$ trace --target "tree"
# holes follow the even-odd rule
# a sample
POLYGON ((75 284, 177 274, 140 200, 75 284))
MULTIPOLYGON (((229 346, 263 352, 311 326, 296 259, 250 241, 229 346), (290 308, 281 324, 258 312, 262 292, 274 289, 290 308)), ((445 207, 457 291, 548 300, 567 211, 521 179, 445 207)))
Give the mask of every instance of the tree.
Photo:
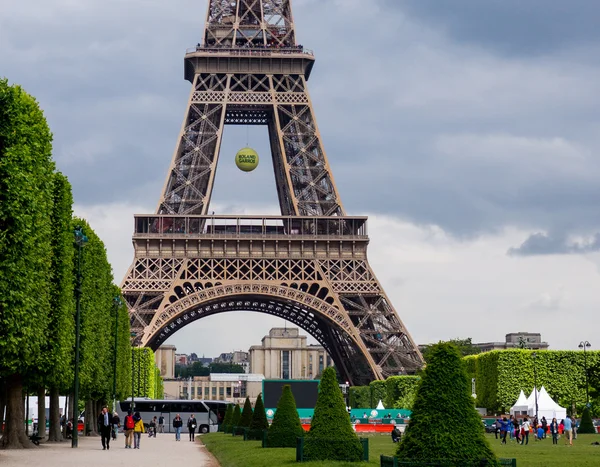
POLYGON ((397 450, 397 456, 403 461, 421 461, 450 460, 463 463, 478 462, 484 459, 494 461, 495 457, 485 438, 480 416, 476 411, 471 393, 470 383, 459 349, 452 343, 440 343, 430 348, 429 361, 422 374, 408 428, 397 450))
POLYGON ((267 435, 267 443, 268 447, 296 447, 296 438, 304 436, 304 431, 301 424, 297 410, 295 400, 290 385, 284 385, 282 389, 282 394, 278 402, 275 414, 267 435))
POLYGON ((38 374, 43 365, 42 348, 45 342, 50 308, 50 288, 52 244, 51 220, 53 201, 53 178, 54 164, 51 158, 51 147, 52 135, 38 103, 19 86, 11 86, 6 79, 0 81, 0 321, 0 373, 6 392, 6 422, 2 440, 2 448, 25 448, 31 445, 25 434, 22 396, 24 375, 38 374))
POLYGON ((318 460, 361 461, 363 457, 363 448, 352 426, 338 382, 333 368, 325 368, 319 388, 319 392, 310 429, 306 436, 304 453, 308 460, 318 460))
POLYGON ((586 434, 595 434, 596 432, 591 415, 590 410, 587 406, 583 412, 580 425, 578 429, 578 433, 586 434))
POLYGON ((226 411, 225 416, 222 423, 223 427, 223 431, 227 432, 227 426, 228 428, 231 424, 232 419, 233 415, 233 405, 228 403, 226 411))
POLYGON ((231 421, 231 427, 235 427, 239 426, 240 416, 241 418, 241 412, 240 408, 238 404, 235 404, 231 421))
MULTIPOLYGON (((50 297, 51 303, 49 318, 49 323, 46 334, 46 341, 42 353, 45 358, 44 373, 44 381, 50 392, 49 441, 62 441, 59 405, 59 393, 65 393, 71 388, 73 381, 72 351, 74 346, 74 316, 75 312, 73 262, 74 253, 73 242, 73 233, 71 229, 72 209, 73 201, 70 184, 64 175, 58 172, 54 176, 53 191, 54 199, 51 224, 52 232, 51 240, 52 246, 52 267, 50 297)), ((39 416, 38 423, 44 425, 39 416)))
POLYGON ((269 428, 264 405, 261 394, 259 394, 257 398, 250 426, 250 430, 257 430, 261 431, 269 428))
POLYGON ((238 426, 248 428, 251 423, 253 414, 252 407, 249 397, 247 396, 239 421, 238 426))
POLYGON ((233 363, 211 363, 209 366, 209 373, 245 373, 244 369, 241 365, 233 363))
MULTIPOLYGON (((472 338, 469 338, 464 339, 456 338, 445 342, 453 344, 457 347, 459 351, 462 356, 473 355, 481 353, 481 348, 477 347, 472 344, 472 338)), ((422 353, 424 359, 427 363, 431 349, 436 345, 432 344, 426 346, 422 353)), ((440 341, 441 344, 444 341, 440 341)))

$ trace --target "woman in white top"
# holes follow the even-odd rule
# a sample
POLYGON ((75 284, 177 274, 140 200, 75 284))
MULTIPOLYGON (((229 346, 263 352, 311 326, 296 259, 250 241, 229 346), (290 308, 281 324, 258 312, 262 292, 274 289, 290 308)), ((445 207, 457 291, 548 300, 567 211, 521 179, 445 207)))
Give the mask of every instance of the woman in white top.
POLYGON ((528 444, 528 439, 531 426, 527 418, 525 417, 523 421, 522 427, 523 431, 523 436, 521 440, 521 444, 528 444))

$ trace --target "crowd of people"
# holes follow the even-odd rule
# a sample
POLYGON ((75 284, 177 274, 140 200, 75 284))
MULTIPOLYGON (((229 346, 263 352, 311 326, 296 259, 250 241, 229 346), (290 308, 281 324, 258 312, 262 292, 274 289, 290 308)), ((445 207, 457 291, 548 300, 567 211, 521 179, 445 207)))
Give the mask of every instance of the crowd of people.
POLYGON ((558 440, 561 435, 565 435, 565 444, 573 445, 573 439, 576 439, 577 433, 578 422, 569 416, 559 422, 554 417, 550 423, 543 416, 539 422, 536 416, 530 421, 528 417, 525 417, 521 420, 511 414, 510 417, 501 417, 496 420, 495 434, 496 439, 500 438, 502 444, 507 444, 507 438, 511 441, 515 441, 519 444, 528 444, 530 434, 532 433, 535 441, 541 441, 551 435, 553 444, 558 444, 558 440))
MULTIPOLYGON (((116 412, 112 415, 108 412, 108 408, 104 407, 99 415, 97 420, 98 430, 101 436, 101 441, 103 450, 110 450, 110 440, 115 440, 121 427, 124 435, 126 449, 140 449, 141 434, 147 433, 149 438, 156 437, 157 433, 164 433, 164 427, 165 419, 162 415, 159 417, 155 416, 146 424, 142 418, 140 412, 129 410, 123 421, 122 427, 120 418, 116 412)), ((195 433, 197 425, 196 417, 192 414, 187 421, 187 425, 190 441, 195 441, 195 433)), ((175 433, 175 440, 180 441, 183 421, 178 413, 172 423, 175 433)), ((64 423, 67 430, 67 437, 71 437, 72 433, 72 420, 64 423)))

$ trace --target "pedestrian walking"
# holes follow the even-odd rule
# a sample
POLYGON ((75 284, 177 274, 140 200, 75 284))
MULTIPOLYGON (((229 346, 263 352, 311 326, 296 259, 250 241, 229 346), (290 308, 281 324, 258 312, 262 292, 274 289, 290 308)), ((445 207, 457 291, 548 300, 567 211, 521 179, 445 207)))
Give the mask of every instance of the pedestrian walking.
POLYGON ((503 417, 502 419, 500 432, 501 430, 501 444, 506 444, 506 440, 509 424, 509 423, 506 417, 503 417))
POLYGON ((98 417, 98 431, 100 432, 102 445, 103 450, 109 450, 110 446, 110 442, 112 425, 112 417, 108 412, 107 407, 104 407, 98 417))
POLYGON ((546 434, 548 429, 548 424, 546 419, 544 415, 541 420, 541 424, 543 431, 543 438, 546 438, 546 434))
POLYGON ((553 418, 550 425, 550 430, 552 437, 552 441, 553 445, 554 445, 558 444, 559 426, 556 418, 553 418))
POLYGON ((183 425, 183 423, 182 419, 179 414, 177 414, 172 423, 174 430, 175 428, 176 441, 180 441, 181 430, 183 425))
POLYGON ((164 417, 165 416, 161 415, 158 420, 158 432, 160 433, 164 433, 164 417))
POLYGON ((153 417, 149 423, 148 430, 148 436, 151 437, 156 437, 157 421, 157 416, 153 417))
POLYGON ((134 430, 134 449, 140 449, 140 444, 141 434, 146 431, 144 425, 143 421, 139 412, 135 412, 133 418, 135 423, 134 430))
POLYGON ((128 414, 125 416, 124 421, 125 444, 125 448, 132 449, 133 430, 134 432, 135 422, 132 414, 132 410, 128 410, 128 414))
POLYGON ((120 427, 120 417, 119 417, 117 412, 114 412, 111 420, 112 428, 111 434, 113 440, 116 440, 118 432, 118 428, 120 427))
POLYGON ((197 422, 194 416, 194 414, 191 414, 191 415, 187 422, 187 426, 189 433, 189 441, 194 441, 195 439, 195 431, 197 426, 197 422))
POLYGON ((528 443, 529 435, 531 427, 530 423, 527 417, 525 417, 523 421, 523 426, 522 424, 523 432, 523 437, 521 441, 521 444, 523 444, 527 445, 528 443))
POLYGON ((563 422, 565 438, 565 444, 567 444, 567 440, 569 445, 573 446, 573 440, 572 436, 573 436, 572 430, 573 424, 571 418, 567 415, 563 422))

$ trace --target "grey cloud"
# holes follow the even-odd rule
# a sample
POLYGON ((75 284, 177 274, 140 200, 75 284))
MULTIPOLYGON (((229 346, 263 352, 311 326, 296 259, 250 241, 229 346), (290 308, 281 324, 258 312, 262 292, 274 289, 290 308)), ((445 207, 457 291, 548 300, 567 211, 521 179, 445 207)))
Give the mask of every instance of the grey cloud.
POLYGON ((594 0, 559 0, 555 1, 543 0, 405 0, 399 3, 394 0, 386 0, 391 7, 395 5, 427 23, 432 24, 445 31, 454 39, 489 48, 510 55, 526 55, 547 54, 559 49, 587 44, 598 41, 600 37, 596 19, 600 16, 600 4, 594 0))
MULTIPOLYGON (((595 232, 600 230, 600 168, 598 136, 600 66, 587 56, 552 53, 525 59, 519 54, 498 53, 492 48, 467 46, 454 32, 455 22, 443 15, 463 15, 457 5, 453 9, 436 1, 440 14, 425 14, 426 1, 419 13, 416 2, 394 2, 392 8, 382 0, 373 0, 372 8, 363 9, 364 2, 354 2, 354 8, 339 8, 343 2, 294 1, 298 40, 316 52, 317 60, 309 84, 319 126, 341 196, 349 214, 369 212, 391 214, 418 224, 436 224, 454 236, 471 237, 513 226, 533 231, 595 232), (379 25, 359 35, 366 23, 379 25)), ((55 135, 55 156, 61 169, 71 178, 77 203, 88 205, 126 200, 135 205, 158 201, 185 110, 190 85, 182 77, 183 50, 201 39, 206 3, 180 0, 177 9, 163 2, 90 0, 73 9, 67 1, 33 1, 10 4, 10 9, 0 17, 0 72, 39 98, 55 135)), ((226 127, 212 201, 223 206, 248 202, 255 205, 277 205, 266 128, 251 127, 249 143, 261 154, 261 165, 253 174, 242 174, 233 167, 233 153, 246 143, 246 128, 226 127)), ((476 2, 510 10, 510 15, 532 14, 529 7, 510 2, 476 2)), ((533 34, 544 35, 544 21, 528 23, 533 34)), ((471 36, 471 43, 486 45, 490 38, 471 36)), ((590 36, 590 48, 600 51, 600 41, 590 36)), ((547 18, 556 7, 539 10, 540 18, 547 18)), ((477 13, 474 1, 458 4, 477 13)), ((498 15, 497 23, 509 21, 498 15)))
POLYGON ((596 233, 589 241, 570 241, 564 236, 558 235, 554 236, 543 233, 536 233, 531 235, 518 247, 513 247, 508 250, 508 254, 512 256, 530 256, 560 254, 582 254, 600 251, 600 233, 596 233))

